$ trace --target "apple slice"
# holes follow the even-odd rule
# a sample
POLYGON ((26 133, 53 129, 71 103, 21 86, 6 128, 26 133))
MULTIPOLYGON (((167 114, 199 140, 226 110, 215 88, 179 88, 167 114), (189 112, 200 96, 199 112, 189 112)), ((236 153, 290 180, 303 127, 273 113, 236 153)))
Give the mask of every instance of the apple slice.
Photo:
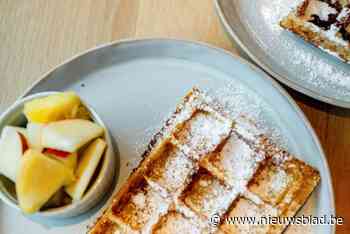
POLYGON ((69 169, 59 162, 44 155, 40 151, 34 150, 27 150, 20 163, 17 176, 16 189, 19 205, 23 212, 28 214, 37 212, 62 186, 69 184, 74 180, 73 170, 69 169))
POLYGON ((68 152, 76 152, 79 148, 87 143, 93 139, 98 137, 102 135, 104 131, 102 127, 90 121, 78 119, 74 119, 72 120, 66 120, 50 123, 43 129, 42 134, 42 143, 43 147, 55 149, 68 152))
POLYGON ((28 142, 26 138, 23 134, 19 133, 18 134, 20 135, 22 146, 22 153, 24 154, 27 149, 28 151, 29 147, 28 142))
POLYGON ((83 196, 98 165, 101 159, 106 147, 105 141, 99 138, 97 139, 88 146, 83 153, 80 158, 76 172, 77 180, 73 184, 66 186, 65 190, 71 197, 75 201, 80 200, 83 196))
POLYGON ((0 140, 0 173, 2 174, 14 182, 16 182, 16 176, 18 167, 20 163, 21 157, 25 148, 22 138, 19 132, 16 128, 12 127, 5 127, 2 133, 2 136, 0 140))
POLYGON ((30 148, 39 150, 40 151, 43 149, 41 140, 42 138, 42 131, 45 125, 44 124, 32 123, 28 123, 27 126, 27 134, 30 148))
POLYGON ((62 151, 54 149, 48 148, 47 148, 42 151, 46 154, 50 154, 60 158, 66 158, 71 154, 68 152, 62 151))
POLYGON ((56 160, 57 160, 67 167, 75 171, 75 170, 77 166, 78 161, 78 157, 77 153, 70 153, 65 157, 63 157, 59 155, 55 154, 55 151, 49 151, 45 150, 44 153, 46 155, 56 160))
POLYGON ((9 131, 16 131, 20 136, 22 144, 22 153, 24 153, 29 147, 28 138, 28 134, 26 129, 21 127, 9 126, 5 126, 2 132, 1 138, 2 137, 8 134, 9 131))
POLYGON ((26 103, 24 107, 24 111, 23 111, 29 122, 40 123, 47 123, 67 119, 72 119, 77 117, 77 113, 81 104, 81 100, 80 100, 79 96, 72 92, 65 92, 63 93, 59 93, 51 95, 41 98, 35 99, 26 103))
POLYGON ((7 132, 10 131, 14 130, 21 134, 26 138, 28 138, 27 131, 25 128, 12 126, 5 126, 2 131, 1 138, 3 138, 6 134, 7 136, 7 132))

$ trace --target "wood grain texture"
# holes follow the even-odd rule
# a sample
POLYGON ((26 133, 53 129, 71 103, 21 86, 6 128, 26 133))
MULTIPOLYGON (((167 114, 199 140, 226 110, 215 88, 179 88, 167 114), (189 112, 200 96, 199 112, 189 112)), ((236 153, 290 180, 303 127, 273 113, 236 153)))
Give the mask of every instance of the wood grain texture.
MULTIPOLYGON (((44 73, 72 56, 89 48, 111 41, 126 38, 155 37, 168 37, 203 41, 231 51, 237 53, 235 47, 226 36, 215 13, 212 0, 98 0, 63 0, 59 1, 49 0, 0 0, 0 112, 6 109, 18 96, 44 73)), ((350 186, 348 180, 350 176, 350 111, 318 102, 291 90, 287 89, 296 100, 311 122, 317 133, 325 150, 332 173, 336 198, 337 215, 345 218, 345 225, 338 227, 337 233, 350 233, 350 186)))

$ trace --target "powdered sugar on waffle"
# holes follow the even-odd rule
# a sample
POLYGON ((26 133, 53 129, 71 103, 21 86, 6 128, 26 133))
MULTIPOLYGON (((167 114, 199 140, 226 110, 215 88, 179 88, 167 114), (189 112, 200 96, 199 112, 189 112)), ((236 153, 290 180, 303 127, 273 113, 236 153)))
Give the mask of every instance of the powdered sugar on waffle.
POLYGON ((200 226, 198 221, 187 218, 184 217, 181 213, 177 213, 173 212, 165 216, 163 219, 167 218, 166 219, 163 223, 161 227, 153 233, 155 234, 159 234, 168 233, 169 230, 177 230, 178 233, 185 234, 201 234, 203 233, 200 226))
POLYGON ((207 163, 207 169, 215 175, 219 177, 232 187, 239 191, 244 191, 246 188, 246 186, 253 175, 256 171, 259 165, 265 158, 264 154, 257 153, 246 143, 233 133, 232 133, 230 137, 225 144, 220 153, 215 154, 211 157, 216 157, 212 160, 207 163))
POLYGON ((318 15, 322 21, 328 21, 329 15, 331 14, 335 14, 337 13, 336 9, 333 8, 328 5, 327 3, 319 1, 310 1, 309 12, 310 15, 318 15))
MULTIPOLYGON (((215 90, 204 89, 209 94, 202 97, 208 102, 210 106, 202 106, 203 109, 208 108, 210 112, 211 107, 223 114, 239 123, 237 126, 241 131, 241 133, 245 132, 245 137, 249 137, 256 139, 256 135, 265 134, 283 148, 287 148, 287 144, 286 139, 282 137, 281 129, 277 126, 268 121, 269 117, 273 112, 264 101, 254 93, 247 91, 246 87, 239 83, 228 82, 226 86, 215 90), (247 119, 252 121, 248 124, 247 119), (255 123, 256 127, 252 127, 255 123), (243 115, 247 118, 242 118, 243 115)), ((161 129, 165 121, 171 119, 169 124, 173 126, 182 121, 189 118, 192 113, 193 107, 202 103, 198 100, 189 100, 194 103, 189 106, 182 106, 183 110, 180 115, 178 115, 176 119, 172 119, 171 117, 174 110, 173 109, 168 112, 171 112, 162 119, 165 119, 157 124, 159 125, 151 126, 142 133, 143 137, 136 143, 135 147, 136 155, 141 155, 145 150, 145 148, 154 134, 161 129)), ((130 168, 135 168, 139 163, 142 157, 132 159, 128 164, 130 168)), ((167 135, 170 132, 165 131, 167 135)))
POLYGON ((275 193, 279 191, 281 191, 286 188, 289 182, 289 178, 285 171, 280 169, 278 169, 276 174, 274 176, 272 180, 273 181, 271 187, 274 190, 271 192, 275 193))
MULTIPOLYGON (((180 211, 181 216, 176 216, 165 225, 172 229, 179 219, 185 217, 189 218, 188 227, 194 224, 198 228, 197 232, 207 233, 208 222, 207 220, 215 214, 222 216, 240 196, 244 196, 250 200, 256 209, 250 209, 248 214, 254 216, 261 214, 274 214, 276 208, 270 209, 269 205, 263 202, 261 196, 248 191, 247 187, 254 175, 260 163, 264 160, 266 155, 272 156, 278 161, 283 161, 287 154, 273 146, 262 149, 257 144, 265 145, 266 141, 262 133, 254 122, 245 117, 240 117, 242 113, 224 111, 227 106, 218 103, 221 97, 209 98, 197 89, 193 89, 190 95, 186 97, 184 102, 178 106, 176 113, 170 117, 156 138, 152 140, 150 152, 145 154, 146 158, 142 165, 158 173, 153 176, 141 167, 134 173, 139 173, 147 183, 133 192, 130 202, 134 205, 128 208, 134 210, 134 214, 141 224, 139 233, 150 233, 153 224, 159 223, 159 218, 168 212, 180 211), (225 171, 233 175, 233 183, 227 183, 227 177, 222 177, 201 164, 214 155, 219 155, 217 162, 208 160, 208 164, 212 164, 212 168, 218 166, 219 172, 225 171), (236 113, 237 117, 235 124, 229 119, 236 113), (161 148, 164 146, 174 147, 177 151, 167 151, 174 148, 161 148), (261 154, 260 150, 268 152, 261 154), (193 167, 195 171, 193 176, 193 167)), ((271 187, 281 190, 287 186, 286 173, 281 172, 276 174, 271 187)), ((122 215, 129 215, 128 209, 121 208, 116 202, 112 208, 116 217, 120 217, 127 221, 122 215)), ((224 90, 219 94, 224 96, 224 90)))
POLYGON ((232 125, 231 121, 226 120, 221 121, 212 114, 196 113, 190 121, 185 124, 184 131, 180 131, 176 136, 176 141, 178 141, 178 146, 188 155, 195 159, 200 159, 198 158, 214 150, 217 145, 227 136, 231 130, 232 125))
POLYGON ((235 4, 236 9, 251 37, 255 40, 264 53, 263 58, 268 60, 262 61, 274 66, 276 72, 284 76, 288 76, 288 79, 292 82, 300 85, 314 92, 340 99, 350 101, 350 72, 349 65, 341 62, 324 53, 319 51, 292 34, 283 30, 279 25, 280 20, 284 17, 288 15, 290 11, 300 4, 302 0, 261 0, 259 1, 238 1, 239 3, 235 4))
POLYGON ((207 97, 207 101, 212 105, 220 109, 230 118, 234 120, 238 123, 237 127, 245 137, 257 139, 255 137, 262 134, 266 135, 279 145, 283 147, 287 147, 286 139, 281 136, 281 129, 276 125, 267 120, 272 115, 272 111, 264 101, 263 99, 253 92, 248 91, 246 87, 239 83, 229 82, 226 86, 215 90, 209 90, 208 92, 211 97, 207 97))

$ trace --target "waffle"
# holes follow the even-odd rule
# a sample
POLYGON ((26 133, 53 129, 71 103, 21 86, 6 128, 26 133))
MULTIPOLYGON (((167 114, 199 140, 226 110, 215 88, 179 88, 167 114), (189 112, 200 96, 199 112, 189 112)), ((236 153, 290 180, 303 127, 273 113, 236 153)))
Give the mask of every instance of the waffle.
POLYGON ((332 55, 348 63, 350 62, 350 46, 349 42, 350 38, 350 4, 348 0, 304 0, 299 6, 280 22, 280 25, 284 28, 300 36, 309 42, 332 55))
POLYGON ((258 216, 268 215, 280 217, 288 216, 294 216, 305 202, 318 183, 320 178, 317 171, 278 147, 259 131, 254 124, 245 117, 241 117, 233 121, 228 118, 222 108, 216 105, 198 89, 194 89, 189 92, 158 134, 154 136, 143 156, 143 160, 119 191, 106 211, 89 230, 89 234, 135 233, 139 234, 144 233, 167 234, 176 233, 189 234, 196 233, 200 234, 221 233, 280 233, 287 227, 283 225, 267 225, 263 226, 227 224, 224 219, 233 216, 258 216), (221 222, 214 225, 208 221, 214 216, 221 217, 221 222))

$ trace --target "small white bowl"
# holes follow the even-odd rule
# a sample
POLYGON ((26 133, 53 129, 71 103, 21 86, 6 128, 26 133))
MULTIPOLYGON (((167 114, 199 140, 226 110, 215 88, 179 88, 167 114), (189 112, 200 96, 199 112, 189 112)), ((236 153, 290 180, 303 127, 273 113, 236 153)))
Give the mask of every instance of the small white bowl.
MULTIPOLYGON (((66 218, 76 216, 87 211, 97 204, 109 190, 113 182, 116 168, 116 161, 111 137, 104 123, 94 110, 82 100, 84 106, 88 109, 94 122, 105 128, 105 139, 107 143, 107 147, 102 163, 99 174, 92 185, 80 201, 73 202, 67 205, 38 212, 33 215, 37 216, 57 218, 66 218)), ((23 112, 24 103, 34 99, 57 93, 58 92, 43 92, 25 97, 15 103, 6 111, 0 116, 0 133, 6 125, 18 126, 26 122, 23 112)), ((20 210, 17 202, 6 190, 1 181, 0 182, 0 199, 9 206, 14 208, 20 210)))

